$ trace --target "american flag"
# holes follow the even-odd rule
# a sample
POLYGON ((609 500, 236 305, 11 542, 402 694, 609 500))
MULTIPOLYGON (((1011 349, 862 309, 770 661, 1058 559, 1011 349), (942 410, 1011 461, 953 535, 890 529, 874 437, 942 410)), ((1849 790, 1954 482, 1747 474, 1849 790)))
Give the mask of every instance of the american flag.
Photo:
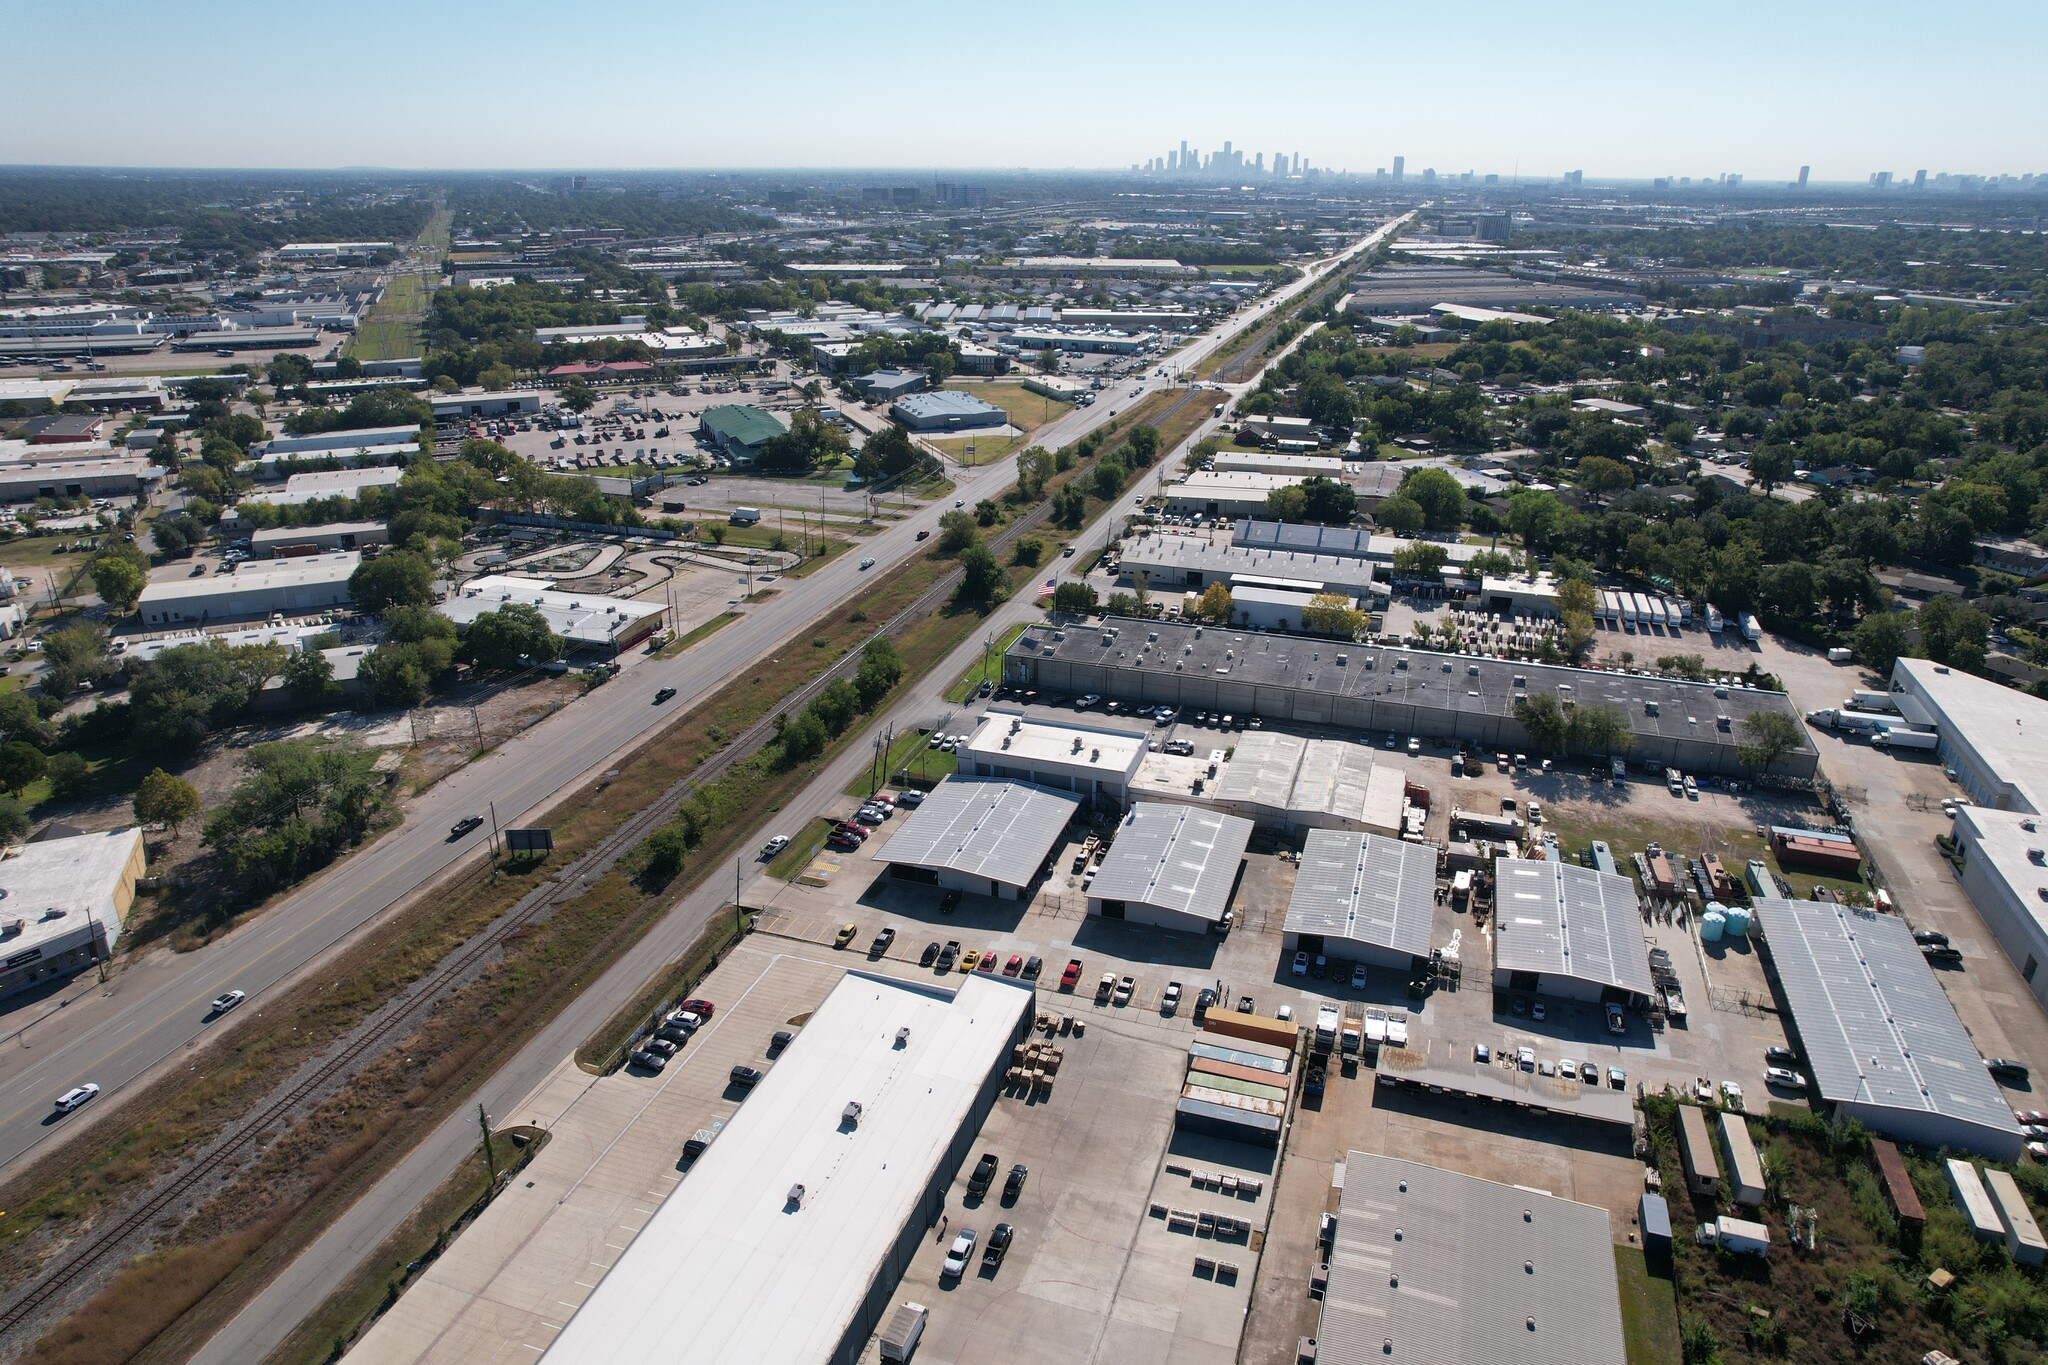
POLYGON ((1038 591, 1037 596, 1042 597, 1051 595, 1055 592, 1056 586, 1056 579, 1047 579, 1038 591))

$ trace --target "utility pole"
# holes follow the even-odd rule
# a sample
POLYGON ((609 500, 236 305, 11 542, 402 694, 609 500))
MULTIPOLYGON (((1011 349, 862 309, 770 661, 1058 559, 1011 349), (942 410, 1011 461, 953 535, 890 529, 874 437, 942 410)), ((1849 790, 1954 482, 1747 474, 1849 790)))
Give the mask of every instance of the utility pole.
POLYGON ((498 1174, 493 1141, 488 1118, 483 1103, 478 1103, 477 1111, 482 1137, 482 1148, 487 1167, 488 1179, 487 1190, 495 1190, 498 1174))
POLYGON ((483 747, 483 743, 477 709, 473 704, 469 709, 472 721, 475 738, 476 746, 480 752, 483 747))
POLYGON ((496 875, 496 859, 500 856, 499 843, 498 824, 495 812, 495 804, 493 799, 488 804, 490 814, 491 826, 490 844, 493 858, 493 876, 496 875))

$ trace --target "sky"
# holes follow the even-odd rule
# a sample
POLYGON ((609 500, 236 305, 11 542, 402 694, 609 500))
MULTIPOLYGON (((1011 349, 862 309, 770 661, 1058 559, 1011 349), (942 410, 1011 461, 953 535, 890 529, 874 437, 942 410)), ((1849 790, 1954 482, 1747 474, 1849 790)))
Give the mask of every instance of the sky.
POLYGON ((1810 163, 1815 181, 1864 181, 1871 171, 2048 172, 2048 19, 2039 0, 1553 3, 1495 0, 1228 4, 1199 0, 1040 0, 1033 4, 617 1, 348 0, 345 4, 0 0, 0 33, 66 75, 0 85, 0 164, 271 168, 543 169, 838 168, 1125 168, 1180 145, 1303 154, 1315 166, 1369 173, 1404 155, 1407 169, 1549 177, 1580 168, 1590 179, 1740 173, 1752 181, 1790 179, 1810 163))

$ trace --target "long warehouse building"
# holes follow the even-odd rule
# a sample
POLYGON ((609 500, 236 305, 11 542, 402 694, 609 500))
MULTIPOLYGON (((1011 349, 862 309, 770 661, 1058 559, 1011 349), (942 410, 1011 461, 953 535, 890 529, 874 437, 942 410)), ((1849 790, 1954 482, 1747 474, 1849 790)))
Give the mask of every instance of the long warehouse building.
POLYGON ((2009 1161, 2018 1157, 2024 1139, 2011 1109, 1906 924, 1896 916, 1825 903, 1761 897, 1753 903, 1762 943, 1790 1010, 1792 1027, 1821 1095, 1842 1117, 1853 1118, 1875 1133, 1932 1148, 1951 1147, 2009 1161))
MULTIPOLYGON (((1730 776, 1751 775, 1740 754, 1745 717, 1764 710, 1798 718, 1784 693, 1384 646, 1361 646, 1283 634, 1109 617, 1097 626, 1037 624, 1024 631, 1005 653, 1004 680, 1014 686, 1064 694, 1098 693, 1122 701, 1252 715, 1297 724, 1455 739, 1496 750, 1529 751, 1537 747, 1513 711, 1519 699, 1551 693, 1564 704, 1613 706, 1629 726, 1631 762, 1730 776)), ((1780 775, 1811 777, 1819 756, 1808 740, 1773 768, 1780 775)))
POLYGON ((1026 1036, 1034 1013, 1030 986, 974 975, 952 989, 852 971, 836 986, 680 1183, 614 1261, 541 1358, 553 1365, 682 1362, 697 1365, 855 1365, 889 1308, 896 1287, 944 1207, 948 1189, 997 1097, 1010 1048, 1026 1036))

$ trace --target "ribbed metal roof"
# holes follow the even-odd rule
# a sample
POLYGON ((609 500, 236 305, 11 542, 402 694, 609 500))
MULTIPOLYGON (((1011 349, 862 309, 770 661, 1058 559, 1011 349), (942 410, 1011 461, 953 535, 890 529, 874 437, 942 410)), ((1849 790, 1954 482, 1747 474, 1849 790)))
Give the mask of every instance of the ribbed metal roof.
POLYGON ((958 872, 1018 887, 1029 885, 1081 803, 1074 796, 1015 781, 954 777, 944 780, 872 856, 879 861, 958 872))
POLYGON ((1760 897, 1753 906, 1820 1093, 1831 1102, 1931 1113, 1984 1127, 2017 1147, 2018 1129, 2012 1112, 1905 922, 1894 916, 1817 902, 1760 897))
POLYGON ((1318 1339, 1320 1360, 1335 1365, 1392 1362, 1396 1365, 1624 1365, 1626 1357, 1609 1220, 1606 1210, 1397 1158, 1353 1151, 1348 1155, 1318 1339))
POLYGON ((1495 967, 1500 969, 1560 975, 1646 995, 1653 991, 1639 903, 1630 879, 1558 861, 1503 858, 1496 861, 1495 967))
POLYGON ((1367 944, 1424 958, 1431 952, 1436 862, 1435 849, 1371 834, 1319 829, 1309 831, 1285 919, 1285 931, 1367 944))
POLYGON ((1140 903, 1217 922, 1224 912, 1253 829, 1250 820, 1194 807, 1139 801, 1125 817, 1089 891, 1090 898, 1140 903))

